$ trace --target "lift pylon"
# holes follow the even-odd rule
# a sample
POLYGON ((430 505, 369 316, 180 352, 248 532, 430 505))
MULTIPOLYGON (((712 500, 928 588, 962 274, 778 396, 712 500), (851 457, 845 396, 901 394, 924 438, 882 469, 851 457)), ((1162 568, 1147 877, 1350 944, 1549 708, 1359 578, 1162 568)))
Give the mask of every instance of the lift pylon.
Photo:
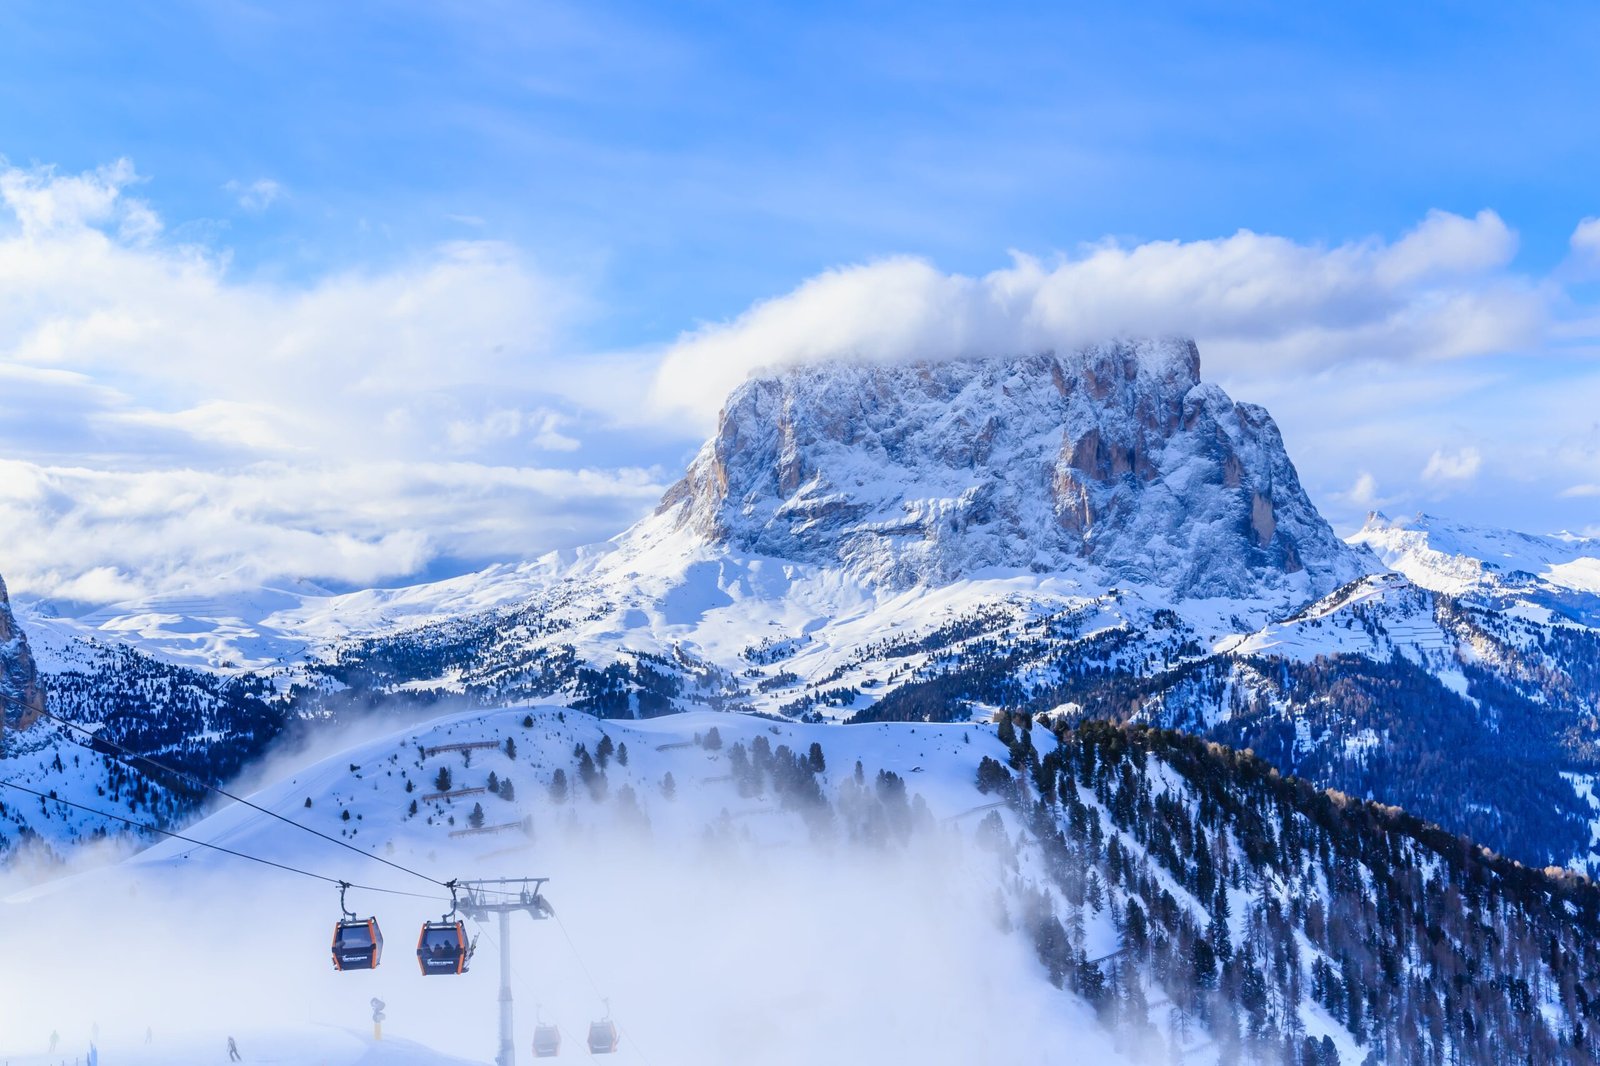
POLYGON ((510 916, 522 910, 538 921, 554 915, 553 908, 539 891, 549 878, 496 879, 459 882, 457 887, 465 894, 458 908, 471 920, 483 922, 492 914, 498 918, 500 964, 499 1021, 499 1051, 495 1066, 515 1066, 515 1048, 512 1017, 510 916))

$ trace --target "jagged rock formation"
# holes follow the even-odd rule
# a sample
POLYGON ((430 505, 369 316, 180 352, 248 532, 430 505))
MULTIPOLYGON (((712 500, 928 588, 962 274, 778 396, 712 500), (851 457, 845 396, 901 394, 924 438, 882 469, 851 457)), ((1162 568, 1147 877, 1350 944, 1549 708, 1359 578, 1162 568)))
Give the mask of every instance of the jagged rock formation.
POLYGON ((4 581, 0 577, 0 696, 6 697, 0 703, 0 731, 7 727, 25 728, 33 722, 44 709, 44 692, 26 636, 13 615, 4 581))
POLYGON ((1200 382, 1198 348, 1188 340, 1117 341, 1059 354, 890 365, 835 361, 749 381, 730 396, 714 436, 660 506, 678 527, 741 551, 844 567, 870 583, 894 586, 937 584, 993 567, 1043 572, 1097 570, 1107 577, 1161 586, 1180 596, 1255 596, 1272 589, 1321 594, 1371 567, 1337 538, 1307 498, 1272 419, 1263 408, 1233 402, 1219 387, 1200 382))

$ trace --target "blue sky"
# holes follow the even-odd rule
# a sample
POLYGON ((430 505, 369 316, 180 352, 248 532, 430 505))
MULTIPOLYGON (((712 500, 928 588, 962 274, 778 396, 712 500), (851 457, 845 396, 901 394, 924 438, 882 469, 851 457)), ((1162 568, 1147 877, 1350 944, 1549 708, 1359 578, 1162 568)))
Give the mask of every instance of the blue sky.
MULTIPOLYGON (((0 527, 15 536, 97 529, 125 510, 133 481, 194 473, 208 502, 272 475, 295 483, 332 464, 429 461, 471 467, 472 505, 498 507, 495 536, 446 536, 454 510, 403 519, 411 484, 353 517, 330 505, 248 520, 241 551, 271 556, 263 523, 349 541, 315 565, 334 583, 403 579, 606 534, 677 471, 706 428, 705 404, 649 404, 663 366, 730 359, 736 371, 788 356, 726 351, 773 342, 749 309, 771 299, 832 314, 805 286, 831 270, 906 258, 973 279, 1011 268, 1013 249, 1046 263, 1171 241, 1191 250, 1246 230, 1284 241, 1303 256, 1226 248, 1269 271, 1343 269, 1375 245, 1394 248, 1437 211, 1480 222, 1460 249, 1436 226, 1426 269, 1404 275, 1375 253, 1310 299, 1275 299, 1257 338, 1232 318, 1221 326, 1194 292, 1146 313, 1178 329, 1193 315, 1212 375, 1275 411, 1316 500, 1344 527, 1369 503, 1542 529, 1599 526, 1600 442, 1584 409, 1599 394, 1592 360, 1600 230, 1592 252, 1574 231, 1600 211, 1600 65, 1592 62, 1600 12, 1570 5, 543 4, 22 3, 0 6, 0 148, 16 187, 65 204, 62 180, 89 174, 118 201, 73 217, 109 246, 12 209, 14 271, 35 277, 26 256, 112 256, 103 277, 180 274, 179 258, 200 256, 207 278, 148 297, 175 318, 213 319, 209 334, 147 336, 118 356, 105 338, 57 342, 48 325, 87 310, 42 282, 33 306, 67 306, 11 320, 0 363, 31 383, 0 434, 0 456, 28 486, 0 505, 0 527), (421 336, 497 350, 496 358, 448 358, 462 373, 424 375, 445 408, 374 399, 349 409, 383 424, 387 451, 361 455, 338 435, 268 441, 282 414, 258 402, 266 362, 321 392, 385 393, 360 367, 318 378, 370 316, 440 300, 421 336), (1416 355, 1419 331, 1381 329, 1355 305, 1389 304, 1458 321, 1501 321, 1416 355), (294 335, 252 354, 225 341, 300 315, 294 335), (239 370, 215 378, 163 353, 191 347, 239 370), (441 420, 462 427, 447 454, 429 446, 441 420), (596 479, 585 503, 560 486, 577 473, 596 479), (106 501, 98 510, 62 501, 88 493, 106 501), (286 371, 284 344, 306 361, 286 371)), ((33 556, 0 569, 27 588, 109 596, 237 564, 222 551, 206 562, 105 555, 87 586, 70 560, 33 556)), ((871 269, 840 284, 879 284, 871 269)), ((390 327, 415 340, 416 320, 390 327)))

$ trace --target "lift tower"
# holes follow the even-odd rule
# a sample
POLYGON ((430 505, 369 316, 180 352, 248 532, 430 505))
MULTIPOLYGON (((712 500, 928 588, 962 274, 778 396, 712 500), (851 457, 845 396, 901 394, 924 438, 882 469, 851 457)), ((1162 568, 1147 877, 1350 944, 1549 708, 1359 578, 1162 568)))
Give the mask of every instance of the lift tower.
POLYGON ((497 879, 460 882, 458 886, 466 895, 459 908, 470 919, 483 923, 491 913, 498 917, 500 969, 499 1016, 499 1052, 495 1060, 496 1066, 516 1066, 512 1016, 510 915, 522 910, 538 921, 554 915, 553 908, 539 892, 548 878, 497 879))

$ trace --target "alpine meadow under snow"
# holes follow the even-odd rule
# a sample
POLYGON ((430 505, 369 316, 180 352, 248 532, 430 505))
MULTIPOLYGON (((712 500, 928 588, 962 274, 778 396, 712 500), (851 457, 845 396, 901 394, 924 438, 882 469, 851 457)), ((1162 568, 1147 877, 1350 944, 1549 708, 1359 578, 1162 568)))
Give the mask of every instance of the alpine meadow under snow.
POLYGON ((517 1040, 552 1020, 575 1052, 608 1003, 623 1032, 617 1061, 1275 1063, 1589 1062, 1600 1006, 1600 893, 1585 875, 1600 863, 1599 552, 1591 542, 1376 516, 1346 543, 1309 502, 1271 416, 1203 381, 1192 341, 1121 340, 1029 356, 795 365, 735 388, 706 444, 652 514, 608 542, 430 584, 335 595, 307 584, 119 603, 86 612, 44 600, 0 604, 0 692, 6 700, 0 834, 21 954, 95 958, 65 998, 45 982, 0 999, 0 1050, 14 1063, 51 1063, 50 1031, 113 1062, 211 1063, 231 1035, 253 1060, 482 1064, 494 1048, 499 928, 483 922, 466 974, 423 981, 412 968, 410 930, 450 909, 447 880, 547 875, 554 920, 513 919, 517 1040), (378 917, 388 942, 376 971, 335 973, 328 951, 342 880, 357 914, 378 917), (371 1040, 371 998, 388 1004, 383 1041, 371 1040), (210 785, 250 801, 215 803, 210 785))

